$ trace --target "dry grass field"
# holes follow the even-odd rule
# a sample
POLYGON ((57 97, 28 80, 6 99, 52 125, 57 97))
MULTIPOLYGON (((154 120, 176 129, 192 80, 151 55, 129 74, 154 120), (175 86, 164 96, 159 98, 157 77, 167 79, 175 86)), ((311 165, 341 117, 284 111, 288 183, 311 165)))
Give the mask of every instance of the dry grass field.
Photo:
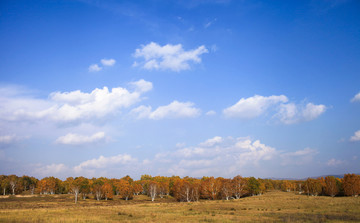
POLYGON ((144 195, 136 196, 134 200, 126 201, 120 199, 116 197, 112 200, 106 201, 97 201, 93 199, 81 200, 76 206, 73 202, 73 196, 69 195, 58 195, 13 196, 0 198, 0 222, 255 222, 360 222, 360 198, 348 197, 309 197, 305 195, 299 195, 289 192, 272 191, 261 196, 249 197, 243 198, 239 200, 221 201, 203 201, 191 203, 178 203, 171 197, 160 199, 159 197, 155 202, 151 202, 150 198, 144 195))

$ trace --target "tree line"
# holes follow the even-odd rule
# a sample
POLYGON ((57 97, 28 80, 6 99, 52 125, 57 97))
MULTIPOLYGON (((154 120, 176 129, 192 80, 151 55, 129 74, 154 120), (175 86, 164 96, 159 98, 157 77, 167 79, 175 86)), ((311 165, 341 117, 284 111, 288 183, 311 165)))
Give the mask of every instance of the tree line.
POLYGON ((74 194, 76 204, 79 197, 84 200, 92 197, 97 200, 104 200, 113 199, 114 195, 120 196, 123 200, 128 200, 140 194, 148 195, 153 200, 167 196, 173 196, 179 201, 189 202, 196 201, 200 199, 208 199, 213 200, 222 199, 226 200, 233 199, 239 199, 242 197, 259 195, 271 190, 281 190, 289 192, 295 192, 299 194, 305 194, 309 196, 352 196, 357 197, 360 193, 360 175, 352 174, 345 174, 343 178, 336 178, 332 176, 323 177, 315 179, 309 178, 306 180, 283 180, 263 179, 251 177, 243 177, 239 175, 233 178, 211 177, 196 178, 186 177, 182 178, 178 176, 167 177, 161 176, 142 175, 140 179, 135 181, 128 175, 120 179, 110 179, 102 177, 89 179, 84 177, 70 177, 63 181, 54 177, 46 177, 40 180, 34 177, 26 176, 19 177, 15 175, 0 175, 0 187, 2 195, 29 194, 74 194))

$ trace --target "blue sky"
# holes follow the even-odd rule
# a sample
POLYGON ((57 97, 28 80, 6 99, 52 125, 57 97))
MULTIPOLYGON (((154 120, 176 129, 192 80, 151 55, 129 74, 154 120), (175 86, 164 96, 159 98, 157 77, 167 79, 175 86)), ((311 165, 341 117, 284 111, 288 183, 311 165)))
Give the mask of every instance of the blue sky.
POLYGON ((232 177, 236 175, 263 177, 288 177, 301 178, 311 176, 360 172, 360 3, 354 0, 274 1, 189 0, 181 1, 105 1, 82 0, 78 1, 0 1, 0 174, 32 175, 37 177, 54 176, 64 179, 68 176, 105 177, 120 177, 129 174, 136 179, 142 174, 163 175, 232 177))

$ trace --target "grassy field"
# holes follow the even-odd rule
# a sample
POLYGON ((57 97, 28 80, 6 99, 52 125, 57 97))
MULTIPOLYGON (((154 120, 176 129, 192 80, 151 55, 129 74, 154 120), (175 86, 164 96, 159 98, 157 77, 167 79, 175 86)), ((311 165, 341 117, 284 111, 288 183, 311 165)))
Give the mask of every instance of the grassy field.
POLYGON ((134 200, 126 201, 120 199, 116 197, 112 200, 108 201, 97 201, 93 199, 81 200, 75 206, 72 195, 50 195, 42 196, 38 195, 25 197, 21 196, 12 196, 5 198, 1 196, 0 201, 0 222, 237 222, 336 222, 360 222, 360 198, 348 197, 309 197, 305 195, 299 195, 289 192, 272 191, 260 196, 243 198, 239 200, 223 201, 203 201, 191 203, 181 203, 177 202, 171 197, 160 199, 159 197, 154 203, 145 195, 136 196, 134 200))

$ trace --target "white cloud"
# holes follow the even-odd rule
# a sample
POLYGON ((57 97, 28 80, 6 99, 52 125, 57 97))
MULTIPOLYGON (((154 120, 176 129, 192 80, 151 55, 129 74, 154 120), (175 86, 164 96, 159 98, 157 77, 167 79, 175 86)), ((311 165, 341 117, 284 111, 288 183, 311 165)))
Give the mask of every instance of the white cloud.
POLYGON ((212 110, 211 110, 207 112, 206 113, 207 116, 211 116, 216 115, 216 112, 212 110))
POLYGON ((294 103, 288 103, 288 99, 285 95, 281 95, 277 96, 275 95, 266 97, 264 96, 257 95, 247 98, 242 98, 234 105, 227 108, 223 110, 223 114, 228 118, 236 118, 249 119, 257 117, 262 115, 272 110, 275 111, 274 117, 278 118, 282 123, 287 124, 292 124, 300 122, 309 121, 314 120, 326 111, 327 107, 321 104, 320 105, 316 105, 312 103, 307 103, 305 106, 301 104, 297 105, 294 103))
POLYGON ((217 19, 216 17, 215 19, 209 22, 204 25, 204 28, 208 28, 214 23, 218 20, 217 19))
POLYGON ((131 83, 136 86, 136 90, 131 92, 124 88, 119 87, 109 90, 106 86, 102 89, 96 89, 89 93, 83 92, 79 90, 68 92, 55 92, 51 93, 48 99, 35 99, 28 96, 18 95, 4 96, 0 96, 0 119, 11 121, 27 121, 48 120, 58 122, 67 122, 90 121, 98 120, 118 113, 121 109, 129 107, 142 100, 141 95, 152 88, 152 83, 142 80, 131 83))
POLYGON ((0 144, 9 144, 13 143, 13 142, 18 140, 18 137, 15 135, 0 135, 0 144))
POLYGON ((107 157, 101 156, 99 158, 95 159, 88 160, 81 163, 77 166, 73 167, 76 172, 79 172, 85 169, 94 169, 103 168, 107 167, 111 165, 123 165, 130 164, 135 165, 133 164, 137 163, 137 159, 132 157, 131 155, 125 154, 119 154, 119 155, 107 157))
POLYGON ((82 135, 77 134, 69 133, 67 135, 59 137, 55 142, 59 144, 72 145, 81 145, 88 144, 97 143, 101 142, 105 140, 105 133, 103 132, 99 132, 90 136, 82 135))
POLYGON ((282 158, 282 165, 296 164, 297 165, 303 165, 312 161, 314 157, 314 156, 318 154, 318 151, 314 149, 308 148, 304 148, 306 149, 296 151, 294 152, 289 152, 283 153, 279 156, 282 158))
POLYGON ((33 174, 42 177, 54 176, 57 175, 62 174, 62 175, 68 172, 69 168, 64 164, 60 163, 61 164, 52 164, 38 167, 34 169, 33 174))
POLYGON ((204 142, 199 144, 201 146, 207 147, 216 145, 217 144, 222 142, 223 140, 223 138, 219 136, 215 136, 214 138, 209 139, 204 142))
POLYGON ((160 106, 155 110, 153 112, 151 106, 140 106, 132 110, 130 113, 134 115, 139 119, 147 118, 156 120, 168 118, 191 118, 196 117, 200 115, 200 109, 194 107, 194 103, 190 102, 179 102, 175 100, 176 101, 174 101, 168 105, 162 106, 160 106))
POLYGON ((303 108, 302 115, 306 121, 309 121, 315 119, 319 116, 326 111, 326 106, 321 104, 320 105, 316 105, 312 103, 308 103, 304 109, 303 108))
POLYGON ((107 59, 103 58, 105 59, 101 59, 101 63, 105 66, 113 66, 116 62, 116 60, 112 59, 107 59))
POLYGON ((91 65, 90 65, 88 69, 90 73, 91 72, 97 72, 103 69, 102 68, 101 66, 100 68, 98 64, 93 64, 91 65))
POLYGON ((274 158, 277 153, 276 149, 261 143, 258 139, 253 141, 247 138, 236 138, 228 137, 224 138, 219 136, 216 136, 201 143, 197 146, 192 147, 180 148, 172 152, 159 153, 155 157, 154 163, 165 163, 167 166, 167 174, 175 174, 184 176, 189 175, 193 176, 212 175, 219 175, 224 176, 224 170, 226 170, 226 174, 231 176, 239 173, 240 169, 246 166, 260 165, 260 161, 270 160, 274 158))
POLYGON ((360 102, 360 92, 354 96, 351 100, 351 102, 360 102))
POLYGON ((330 166, 336 166, 341 165, 345 163, 345 161, 339 160, 333 158, 329 160, 328 159, 327 165, 330 166))
POLYGON ((257 117, 261 115, 266 112, 266 111, 270 106, 275 105, 281 103, 285 103, 289 100, 286 96, 282 95, 277 96, 275 95, 267 97, 261 96, 259 95, 255 95, 255 96, 247 98, 242 98, 235 104, 234 105, 223 110, 224 115, 229 118, 241 118, 248 119, 257 117))
POLYGON ((153 86, 153 84, 151 82, 143 80, 142 78, 141 80, 133 82, 130 83, 130 85, 134 86, 137 91, 140 92, 147 92, 151 90, 152 90, 153 86))
POLYGON ((279 118, 282 123, 287 124, 292 124, 305 121, 310 121, 315 119, 325 112, 327 108, 326 107, 325 105, 319 104, 321 105, 316 105, 312 103, 307 103, 306 106, 298 105, 293 104, 295 103, 291 103, 287 104, 281 104, 278 112, 275 116, 279 118))
POLYGON ((354 135, 355 136, 351 136, 350 141, 360 141, 360 130, 359 130, 355 132, 354 135))
MULTIPOLYGON (((140 63, 144 69, 151 70, 170 70, 178 72, 182 70, 187 70, 191 68, 189 62, 201 63, 201 59, 200 56, 205 53, 208 53, 208 50, 202 45, 195 49, 187 51, 184 50, 181 44, 173 45, 169 44, 162 46, 156 43, 152 42, 146 45, 142 45, 141 48, 135 50, 134 57, 137 58, 144 58, 144 62, 140 63)), ((140 65, 136 61, 135 66, 140 65)))

